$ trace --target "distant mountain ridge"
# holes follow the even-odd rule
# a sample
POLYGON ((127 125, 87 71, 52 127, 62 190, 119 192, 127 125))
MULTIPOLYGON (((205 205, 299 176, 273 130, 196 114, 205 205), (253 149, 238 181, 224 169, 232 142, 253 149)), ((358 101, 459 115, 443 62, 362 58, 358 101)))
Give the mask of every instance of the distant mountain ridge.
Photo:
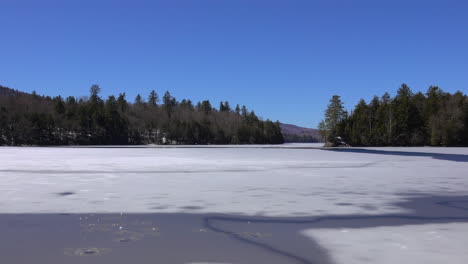
POLYGON ((282 132, 286 142, 323 142, 319 133, 318 129, 308 128, 297 126, 298 125, 280 123, 281 132, 282 132))

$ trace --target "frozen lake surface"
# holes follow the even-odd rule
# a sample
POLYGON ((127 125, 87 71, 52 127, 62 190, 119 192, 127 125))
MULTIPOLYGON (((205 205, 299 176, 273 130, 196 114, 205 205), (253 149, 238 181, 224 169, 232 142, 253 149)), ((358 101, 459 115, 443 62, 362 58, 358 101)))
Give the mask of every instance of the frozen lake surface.
MULTIPOLYGON (((41 213, 162 213, 224 214, 251 217, 309 217, 351 215, 362 215, 373 216, 411 213, 411 209, 397 205, 416 196, 466 196, 468 192, 468 148, 436 148, 422 147, 404 148, 320 149, 320 145, 292 144, 280 146, 211 146, 195 147, 191 146, 167 147, 56 147, 0 147, 0 214, 41 213)), ((468 236, 458 235, 468 230, 468 223, 433 223, 426 225, 405 225, 386 227, 371 227, 343 230, 334 228, 306 229, 300 233, 316 241, 331 253, 333 261, 340 263, 391 263, 395 261, 406 262, 400 259, 389 260, 388 256, 398 254, 412 260, 406 263, 436 263, 442 259, 450 257, 450 263, 468 263, 468 258, 463 247, 456 246, 468 244, 468 236), (452 240, 454 246, 448 246, 452 240)))
POLYGON ((273 216, 313 216, 323 214, 376 214, 402 212, 400 208, 391 205, 411 195, 419 194, 452 195, 466 194, 468 187, 468 148, 386 148, 330 150, 320 149, 292 149, 286 148, 114 148, 18 148, 10 147, 0 148, 0 213, 35 213, 138 212, 172 212, 222 213, 273 216))

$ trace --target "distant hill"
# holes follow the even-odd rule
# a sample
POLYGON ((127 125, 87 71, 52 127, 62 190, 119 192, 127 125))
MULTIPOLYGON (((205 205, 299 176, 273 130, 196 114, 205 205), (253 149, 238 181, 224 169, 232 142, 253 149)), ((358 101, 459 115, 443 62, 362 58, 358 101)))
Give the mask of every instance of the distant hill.
POLYGON ((0 85, 0 96, 4 96, 18 94, 24 94, 26 93, 22 92, 6 87, 0 85))
POLYGON ((318 129, 309 128, 301 127, 294 125, 290 124, 286 124, 280 123, 281 133, 282 131, 285 142, 320 142, 324 141, 320 137, 318 129))

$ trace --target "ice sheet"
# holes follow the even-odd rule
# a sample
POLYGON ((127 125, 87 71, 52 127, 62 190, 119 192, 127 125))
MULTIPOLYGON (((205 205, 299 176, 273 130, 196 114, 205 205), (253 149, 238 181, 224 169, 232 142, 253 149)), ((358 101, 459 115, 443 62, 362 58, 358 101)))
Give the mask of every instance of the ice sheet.
POLYGON ((182 147, 168 148, 94 148, 0 147, 0 213, 79 212, 157 212, 236 213, 251 215, 280 216, 304 216, 330 214, 377 214, 402 212, 401 208, 395 207, 392 203, 404 200, 407 194, 461 195, 468 191, 468 161, 463 161, 468 155, 468 148, 371 148, 378 153, 357 153, 341 152, 318 149, 299 149, 287 145, 279 148, 257 148, 250 146, 235 148, 186 148, 182 147))
POLYGON ((303 233, 309 237, 312 237, 322 245, 329 249, 333 260, 338 264, 350 264, 373 263, 385 264, 404 263, 413 263, 436 264, 444 263, 457 264, 463 264, 468 263, 467 236, 468 224, 464 223, 451 223, 445 224, 407 225, 403 226, 367 228, 359 229, 322 229, 308 230, 303 233))

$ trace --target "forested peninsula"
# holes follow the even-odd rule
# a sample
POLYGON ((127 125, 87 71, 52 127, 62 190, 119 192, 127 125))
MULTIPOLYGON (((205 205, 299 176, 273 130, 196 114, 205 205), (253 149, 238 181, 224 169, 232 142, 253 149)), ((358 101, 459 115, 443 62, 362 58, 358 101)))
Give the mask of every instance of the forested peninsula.
POLYGON ((217 110, 208 100, 195 103, 186 99, 179 101, 168 92, 163 95, 161 101, 157 92, 153 91, 145 98, 138 94, 133 102, 127 101, 125 93, 103 99, 100 95, 101 89, 98 85, 92 85, 89 96, 79 98, 71 96, 64 98, 60 96, 51 97, 39 95, 35 92, 29 93, 20 92, 0 85, 0 145, 111 145, 164 144, 280 144, 284 142, 279 123, 260 119, 253 110, 249 111, 245 106, 236 106, 232 108, 229 102, 221 102, 217 110))
POLYGON ((429 87, 426 93, 419 92, 415 93, 406 84, 402 84, 393 98, 387 93, 380 97, 376 96, 368 103, 362 98, 351 112, 346 111, 339 95, 333 96, 325 112, 325 118, 319 125, 319 130, 322 136, 326 138, 329 146, 345 145, 358 146, 420 146, 424 145, 437 146, 468 146, 468 96, 460 91, 451 94, 436 86, 429 87))

